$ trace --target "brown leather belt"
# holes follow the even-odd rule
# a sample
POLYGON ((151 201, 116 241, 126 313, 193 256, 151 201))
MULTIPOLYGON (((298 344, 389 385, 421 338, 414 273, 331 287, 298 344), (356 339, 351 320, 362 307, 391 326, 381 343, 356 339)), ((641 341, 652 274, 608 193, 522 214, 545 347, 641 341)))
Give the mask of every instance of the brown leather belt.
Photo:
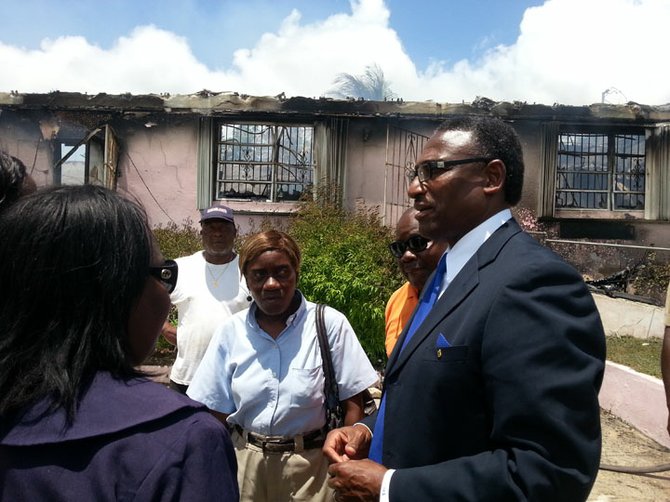
POLYGON ((283 436, 268 436, 243 430, 239 425, 234 425, 235 430, 247 443, 258 447, 267 452, 287 452, 321 448, 324 444, 326 433, 323 429, 316 430, 305 434, 293 437, 283 436))

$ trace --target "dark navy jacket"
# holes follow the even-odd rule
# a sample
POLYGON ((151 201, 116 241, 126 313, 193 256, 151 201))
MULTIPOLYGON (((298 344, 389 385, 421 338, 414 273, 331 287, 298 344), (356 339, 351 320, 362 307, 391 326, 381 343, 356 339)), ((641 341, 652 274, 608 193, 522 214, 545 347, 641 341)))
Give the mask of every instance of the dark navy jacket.
MULTIPOLYGON (((386 405, 382 461, 385 466, 397 469, 390 482, 390 502, 445 500, 575 502, 586 499, 598 471, 601 443, 598 395, 603 376, 605 353, 605 336, 596 306, 580 275, 563 260, 522 231, 513 219, 495 231, 458 273, 403 350, 404 331, 386 366, 384 389, 386 405)), ((373 428, 375 416, 364 419, 373 428)))
POLYGON ((143 377, 122 382, 101 371, 83 395, 73 425, 67 427, 63 410, 42 417, 47 403, 40 403, 25 413, 18 423, 0 423, 0 500, 99 501, 162 501, 195 500, 237 501, 239 497, 236 478, 237 467, 233 448, 228 434, 224 427, 199 404, 143 377))

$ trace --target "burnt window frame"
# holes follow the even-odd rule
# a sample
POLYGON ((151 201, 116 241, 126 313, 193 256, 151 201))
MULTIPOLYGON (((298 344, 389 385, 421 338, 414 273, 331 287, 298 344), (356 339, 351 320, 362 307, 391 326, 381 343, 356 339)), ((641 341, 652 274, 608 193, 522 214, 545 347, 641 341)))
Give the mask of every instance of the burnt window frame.
POLYGON ((631 215, 644 218, 645 206, 649 202, 647 196, 647 159, 646 134, 643 128, 617 127, 561 126, 555 138, 556 143, 555 166, 553 173, 553 212, 555 217, 564 217, 579 214, 583 216, 602 217, 621 215, 631 215), (635 143, 643 149, 643 153, 618 150, 618 137, 635 137, 635 143), (562 139, 570 136, 579 140, 580 146, 572 149, 566 148, 562 139), (560 193, 572 198, 575 204, 571 205, 558 205, 560 193), (561 159, 573 159, 572 169, 561 169, 561 159), (626 199, 638 201, 635 207, 629 207, 618 202, 626 199), (620 166, 629 163, 633 167, 638 159, 637 167, 627 170, 619 170, 620 166), (626 180, 637 188, 633 190, 625 190, 626 180), (606 147, 597 147, 600 139, 606 139, 606 147), (575 186, 576 181, 581 186, 575 186))
POLYGON ((304 121, 294 122, 263 120, 253 120, 243 121, 219 119, 214 122, 212 144, 212 200, 265 202, 269 203, 296 202, 313 187, 316 174, 316 124, 304 121), (225 134, 226 131, 239 133, 237 138, 225 134), (308 144, 308 153, 303 147, 308 144))
POLYGON ((52 181, 55 185, 75 185, 94 184, 104 186, 113 190, 117 188, 119 148, 117 139, 114 131, 109 124, 105 124, 88 131, 71 126, 70 134, 55 138, 51 141, 53 154, 52 181), (67 177, 63 168, 68 162, 72 155, 76 154, 81 149, 83 149, 82 179, 67 177), (78 132, 82 137, 74 136, 78 132))

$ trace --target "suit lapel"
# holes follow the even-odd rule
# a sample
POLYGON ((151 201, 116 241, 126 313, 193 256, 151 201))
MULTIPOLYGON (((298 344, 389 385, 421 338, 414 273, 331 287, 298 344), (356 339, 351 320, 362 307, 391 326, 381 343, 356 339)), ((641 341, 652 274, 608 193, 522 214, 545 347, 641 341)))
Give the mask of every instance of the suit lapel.
POLYGON ((479 271, 495 260, 501 250, 510 238, 521 230, 515 220, 511 219, 500 227, 478 250, 470 259, 452 281, 447 289, 438 300, 426 318, 401 353, 400 349, 408 328, 411 323, 411 318, 407 323, 387 363, 386 372, 387 377, 399 370, 440 321, 450 314, 479 284, 479 271))
MULTIPOLYGON (((387 371, 387 376, 402 367, 405 362, 430 333, 437 324, 462 302, 478 284, 478 266, 475 254, 466 264, 444 293, 437 301, 424 321, 418 328, 402 352, 392 354, 387 371)), ((403 330, 403 335, 396 345, 401 346, 406 330, 403 330)))

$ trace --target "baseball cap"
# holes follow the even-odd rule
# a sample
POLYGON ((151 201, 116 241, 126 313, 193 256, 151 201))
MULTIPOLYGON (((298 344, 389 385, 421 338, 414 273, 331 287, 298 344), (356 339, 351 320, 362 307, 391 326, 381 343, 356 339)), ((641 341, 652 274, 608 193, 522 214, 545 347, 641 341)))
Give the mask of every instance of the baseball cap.
POLYGON ((201 222, 213 219, 222 219, 230 222, 234 222, 233 214, 233 210, 226 206, 220 205, 216 205, 200 211, 201 215, 200 223, 201 222))

